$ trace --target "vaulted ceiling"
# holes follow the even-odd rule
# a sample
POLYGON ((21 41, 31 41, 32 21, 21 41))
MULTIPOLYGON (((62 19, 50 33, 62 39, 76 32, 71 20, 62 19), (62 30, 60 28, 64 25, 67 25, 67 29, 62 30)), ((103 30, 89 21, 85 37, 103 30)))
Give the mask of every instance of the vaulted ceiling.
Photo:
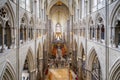
POLYGON ((62 31, 65 32, 67 31, 67 21, 70 17, 68 16, 73 15, 74 10, 74 6, 78 4, 78 0, 48 0, 47 3, 47 14, 49 18, 52 22, 52 31, 53 29, 55 33, 56 24, 59 23, 60 23, 60 24, 62 27, 62 31))
POLYGON ((49 14, 49 12, 52 6, 58 2, 61 2, 65 4, 69 9, 71 14, 73 14, 73 9, 72 11, 73 5, 74 5, 78 6, 78 2, 81 0, 48 0, 47 3, 47 14, 49 14))

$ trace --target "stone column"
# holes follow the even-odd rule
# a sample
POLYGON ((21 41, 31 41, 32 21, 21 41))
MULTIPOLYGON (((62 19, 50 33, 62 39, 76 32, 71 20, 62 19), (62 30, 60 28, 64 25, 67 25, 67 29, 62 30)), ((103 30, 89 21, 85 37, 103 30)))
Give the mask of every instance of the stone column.
POLYGON ((5 28, 3 26, 2 28, 2 47, 1 52, 4 52, 4 41, 5 37, 4 36, 5 32, 5 28))
POLYGON ((87 33, 85 32, 86 30, 84 27, 83 29, 84 33, 83 31, 84 37, 85 38, 87 33))
POLYGON ((43 74, 44 76, 43 71, 43 59, 41 59, 40 62, 40 67, 39 65, 40 71, 40 80, 43 80, 43 74))
POLYGON ((29 80, 34 80, 33 77, 33 72, 30 72, 29 78, 31 79, 29 80))
POLYGON ((77 72, 76 73, 77 70, 77 51, 75 50, 73 50, 72 59, 72 67, 75 72, 76 74, 77 72))
POLYGON ((30 73, 29 77, 30 79, 31 80, 36 80, 36 70, 35 70, 31 72, 30 73))
POLYGON ((82 58, 81 58, 77 61, 79 62, 78 67, 79 67, 78 70, 78 76, 79 80, 82 80, 82 58))
MULTIPOLYGON (((47 58, 46 54, 47 56, 47 52, 44 47, 43 52, 43 74, 42 72, 43 76, 43 78, 42 76, 43 80, 45 79, 45 72, 47 68, 48 63, 47 62, 47 58)), ((43 45, 46 46, 46 45, 47 44, 43 45)))
POLYGON ((37 80, 41 80, 41 75, 40 68, 41 70, 40 64, 40 60, 41 59, 37 58, 37 80))
POLYGON ((70 34, 69 32, 70 36, 70 41, 71 45, 70 43, 70 49, 69 47, 70 51, 71 51, 73 44, 73 26, 74 28, 73 23, 73 15, 71 15, 70 18, 70 34))
POLYGON ((13 30, 13 36, 14 34, 13 38, 14 48, 16 48, 16 33, 17 35, 16 31, 16 27, 14 27, 13 30))
POLYGON ((33 73, 33 80, 36 80, 37 79, 36 76, 37 78, 36 74, 36 70, 34 70, 33 73))
POLYGON ((70 43, 70 20, 68 20, 67 23, 67 39, 68 45, 67 43, 68 49, 69 52, 70 50, 70 45, 69 47, 70 43))
POLYGON ((115 47, 116 47, 115 40, 115 27, 112 27, 112 46, 115 47))

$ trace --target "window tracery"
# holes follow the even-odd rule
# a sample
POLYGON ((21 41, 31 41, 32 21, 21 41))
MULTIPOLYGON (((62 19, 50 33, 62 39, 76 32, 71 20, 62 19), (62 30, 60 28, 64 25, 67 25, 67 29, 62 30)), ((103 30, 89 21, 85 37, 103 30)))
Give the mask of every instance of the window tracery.
POLYGON ((8 16, 6 9, 5 11, 5 8, 1 8, 0 11, 0 17, 4 19, 9 17, 8 16))

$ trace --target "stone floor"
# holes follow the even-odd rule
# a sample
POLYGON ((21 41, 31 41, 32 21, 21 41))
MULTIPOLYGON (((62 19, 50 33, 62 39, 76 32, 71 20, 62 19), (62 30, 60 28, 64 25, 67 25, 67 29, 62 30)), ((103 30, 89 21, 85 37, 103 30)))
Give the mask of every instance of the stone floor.
POLYGON ((56 68, 58 69, 52 68, 54 69, 49 69, 48 71, 48 75, 46 76, 46 80, 75 80, 76 76, 73 71, 68 68, 56 68))

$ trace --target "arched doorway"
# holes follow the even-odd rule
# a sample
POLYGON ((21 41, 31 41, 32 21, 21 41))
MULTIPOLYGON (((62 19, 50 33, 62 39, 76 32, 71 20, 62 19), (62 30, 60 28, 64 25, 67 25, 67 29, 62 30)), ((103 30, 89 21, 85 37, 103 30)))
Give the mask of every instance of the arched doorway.
POLYGON ((24 65, 22 73, 22 80, 29 80, 30 78, 30 71, 28 61, 28 57, 26 57, 24 64, 24 65))
POLYGON ((85 80, 85 66, 86 62, 85 64, 86 58, 86 57, 83 45, 81 43, 80 48, 80 56, 79 54, 80 57, 78 59, 78 67, 79 73, 78 71, 78 76, 80 80, 85 80))
POLYGON ((43 74, 42 76, 43 64, 43 57, 41 49, 42 51, 41 46, 41 44, 39 44, 37 51, 37 80, 42 80, 43 74))
POLYGON ((96 49, 93 49, 88 59, 88 66, 87 64, 88 69, 86 70, 87 72, 87 79, 92 80, 102 80, 102 75, 101 68, 99 60, 97 56, 97 54, 95 50, 96 49))
POLYGON ((16 77, 14 76, 16 76, 14 71, 11 65, 9 65, 11 64, 7 62, 5 66, 5 68, 3 74, 0 79, 1 80, 16 80, 16 77))
POLYGON ((35 67, 34 68, 35 63, 34 65, 34 60, 32 55, 31 50, 28 50, 28 53, 24 62, 24 64, 22 72, 22 80, 35 80, 35 75, 36 73, 34 69, 35 67))

